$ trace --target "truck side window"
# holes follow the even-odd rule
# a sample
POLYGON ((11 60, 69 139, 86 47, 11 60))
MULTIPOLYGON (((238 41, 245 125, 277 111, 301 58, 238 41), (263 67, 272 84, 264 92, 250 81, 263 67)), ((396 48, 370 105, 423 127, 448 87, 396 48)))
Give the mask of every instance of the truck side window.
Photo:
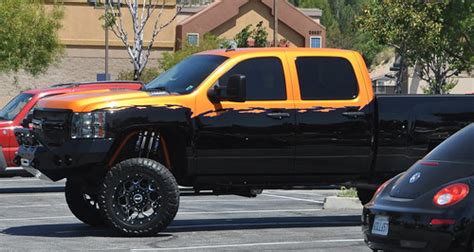
POLYGON ((358 83, 351 63, 346 59, 335 57, 297 57, 296 64, 302 100, 348 100, 356 98, 358 95, 358 83))
POLYGON ((280 59, 275 57, 263 57, 261 58, 256 58, 243 61, 239 63, 230 70, 219 79, 219 83, 227 83, 230 76, 238 74, 246 76, 247 87, 247 100, 287 100, 286 92, 285 79, 282 64, 280 59))

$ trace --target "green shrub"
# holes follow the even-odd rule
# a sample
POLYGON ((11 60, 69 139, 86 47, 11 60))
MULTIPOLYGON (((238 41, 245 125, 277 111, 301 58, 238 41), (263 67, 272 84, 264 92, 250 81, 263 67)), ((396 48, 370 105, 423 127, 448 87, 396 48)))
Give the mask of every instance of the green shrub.
POLYGON ((227 42, 225 39, 219 38, 217 36, 210 34, 204 34, 203 39, 199 41, 199 45, 192 45, 187 43, 183 45, 181 49, 175 52, 167 52, 163 53, 162 58, 158 60, 159 66, 159 70, 166 71, 184 59, 196 53, 209 50, 218 49, 226 46, 227 42))
POLYGON ((341 189, 337 192, 337 197, 352 198, 358 197, 357 196, 357 192, 356 188, 348 188, 343 186, 343 187, 339 188, 341 189))
MULTIPOLYGON (((140 81, 147 83, 154 79, 161 73, 159 69, 157 68, 148 68, 144 70, 140 78, 140 81)), ((126 71, 121 71, 118 75, 118 79, 121 80, 134 80, 134 71, 132 70, 124 70, 126 71)))

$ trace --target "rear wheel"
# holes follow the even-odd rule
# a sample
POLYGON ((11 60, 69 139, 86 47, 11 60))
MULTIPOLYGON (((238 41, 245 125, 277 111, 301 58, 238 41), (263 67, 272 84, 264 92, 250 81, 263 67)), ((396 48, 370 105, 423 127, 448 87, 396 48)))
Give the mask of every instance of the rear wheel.
POLYGON ((65 196, 67 204, 73 215, 84 223, 93 226, 100 226, 104 224, 103 218, 99 210, 99 206, 97 200, 97 196, 91 193, 86 192, 84 184, 81 180, 75 179, 69 179, 66 181, 65 192, 65 196))
POLYGON ((163 230, 170 224, 176 215, 179 205, 179 189, 176 181, 171 172, 165 167, 159 163, 153 160, 142 158, 134 158, 122 162, 118 164, 110 170, 105 179, 100 194, 100 207, 106 221, 114 231, 127 236, 149 236, 154 235, 163 230))
POLYGON ((357 189, 357 193, 358 197, 362 204, 363 205, 367 204, 372 198, 375 192, 374 190, 366 189, 359 189, 361 188, 357 189))

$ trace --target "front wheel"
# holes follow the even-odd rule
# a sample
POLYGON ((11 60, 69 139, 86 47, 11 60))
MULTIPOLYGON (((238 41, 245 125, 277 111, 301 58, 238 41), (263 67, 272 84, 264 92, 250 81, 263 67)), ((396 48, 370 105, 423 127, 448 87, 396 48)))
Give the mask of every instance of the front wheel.
POLYGON ((154 235, 163 230, 172 222, 178 210, 179 204, 179 189, 176 181, 171 172, 165 167, 154 160, 142 158, 134 158, 122 162, 118 164, 109 171, 104 181, 100 194, 100 208, 104 216, 105 220, 114 231, 126 236, 149 236, 154 235))
POLYGON ((65 197, 69 208, 74 215, 76 217, 84 223, 93 226, 100 226, 104 224, 102 216, 99 210, 99 206, 97 200, 97 195, 86 192, 84 184, 81 180, 73 179, 67 179, 65 187, 65 197))

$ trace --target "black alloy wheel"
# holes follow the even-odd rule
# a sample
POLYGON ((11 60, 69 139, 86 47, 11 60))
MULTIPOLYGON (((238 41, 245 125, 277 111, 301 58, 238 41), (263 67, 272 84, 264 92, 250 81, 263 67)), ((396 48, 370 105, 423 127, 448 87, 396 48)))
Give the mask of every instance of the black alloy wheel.
POLYGON ((171 172, 165 167, 154 160, 142 158, 134 158, 122 162, 118 164, 110 170, 105 179, 100 194, 100 207, 106 221, 113 230, 125 236, 149 236, 154 235, 163 230, 172 222, 178 210, 179 204, 179 189, 176 181, 171 172))

